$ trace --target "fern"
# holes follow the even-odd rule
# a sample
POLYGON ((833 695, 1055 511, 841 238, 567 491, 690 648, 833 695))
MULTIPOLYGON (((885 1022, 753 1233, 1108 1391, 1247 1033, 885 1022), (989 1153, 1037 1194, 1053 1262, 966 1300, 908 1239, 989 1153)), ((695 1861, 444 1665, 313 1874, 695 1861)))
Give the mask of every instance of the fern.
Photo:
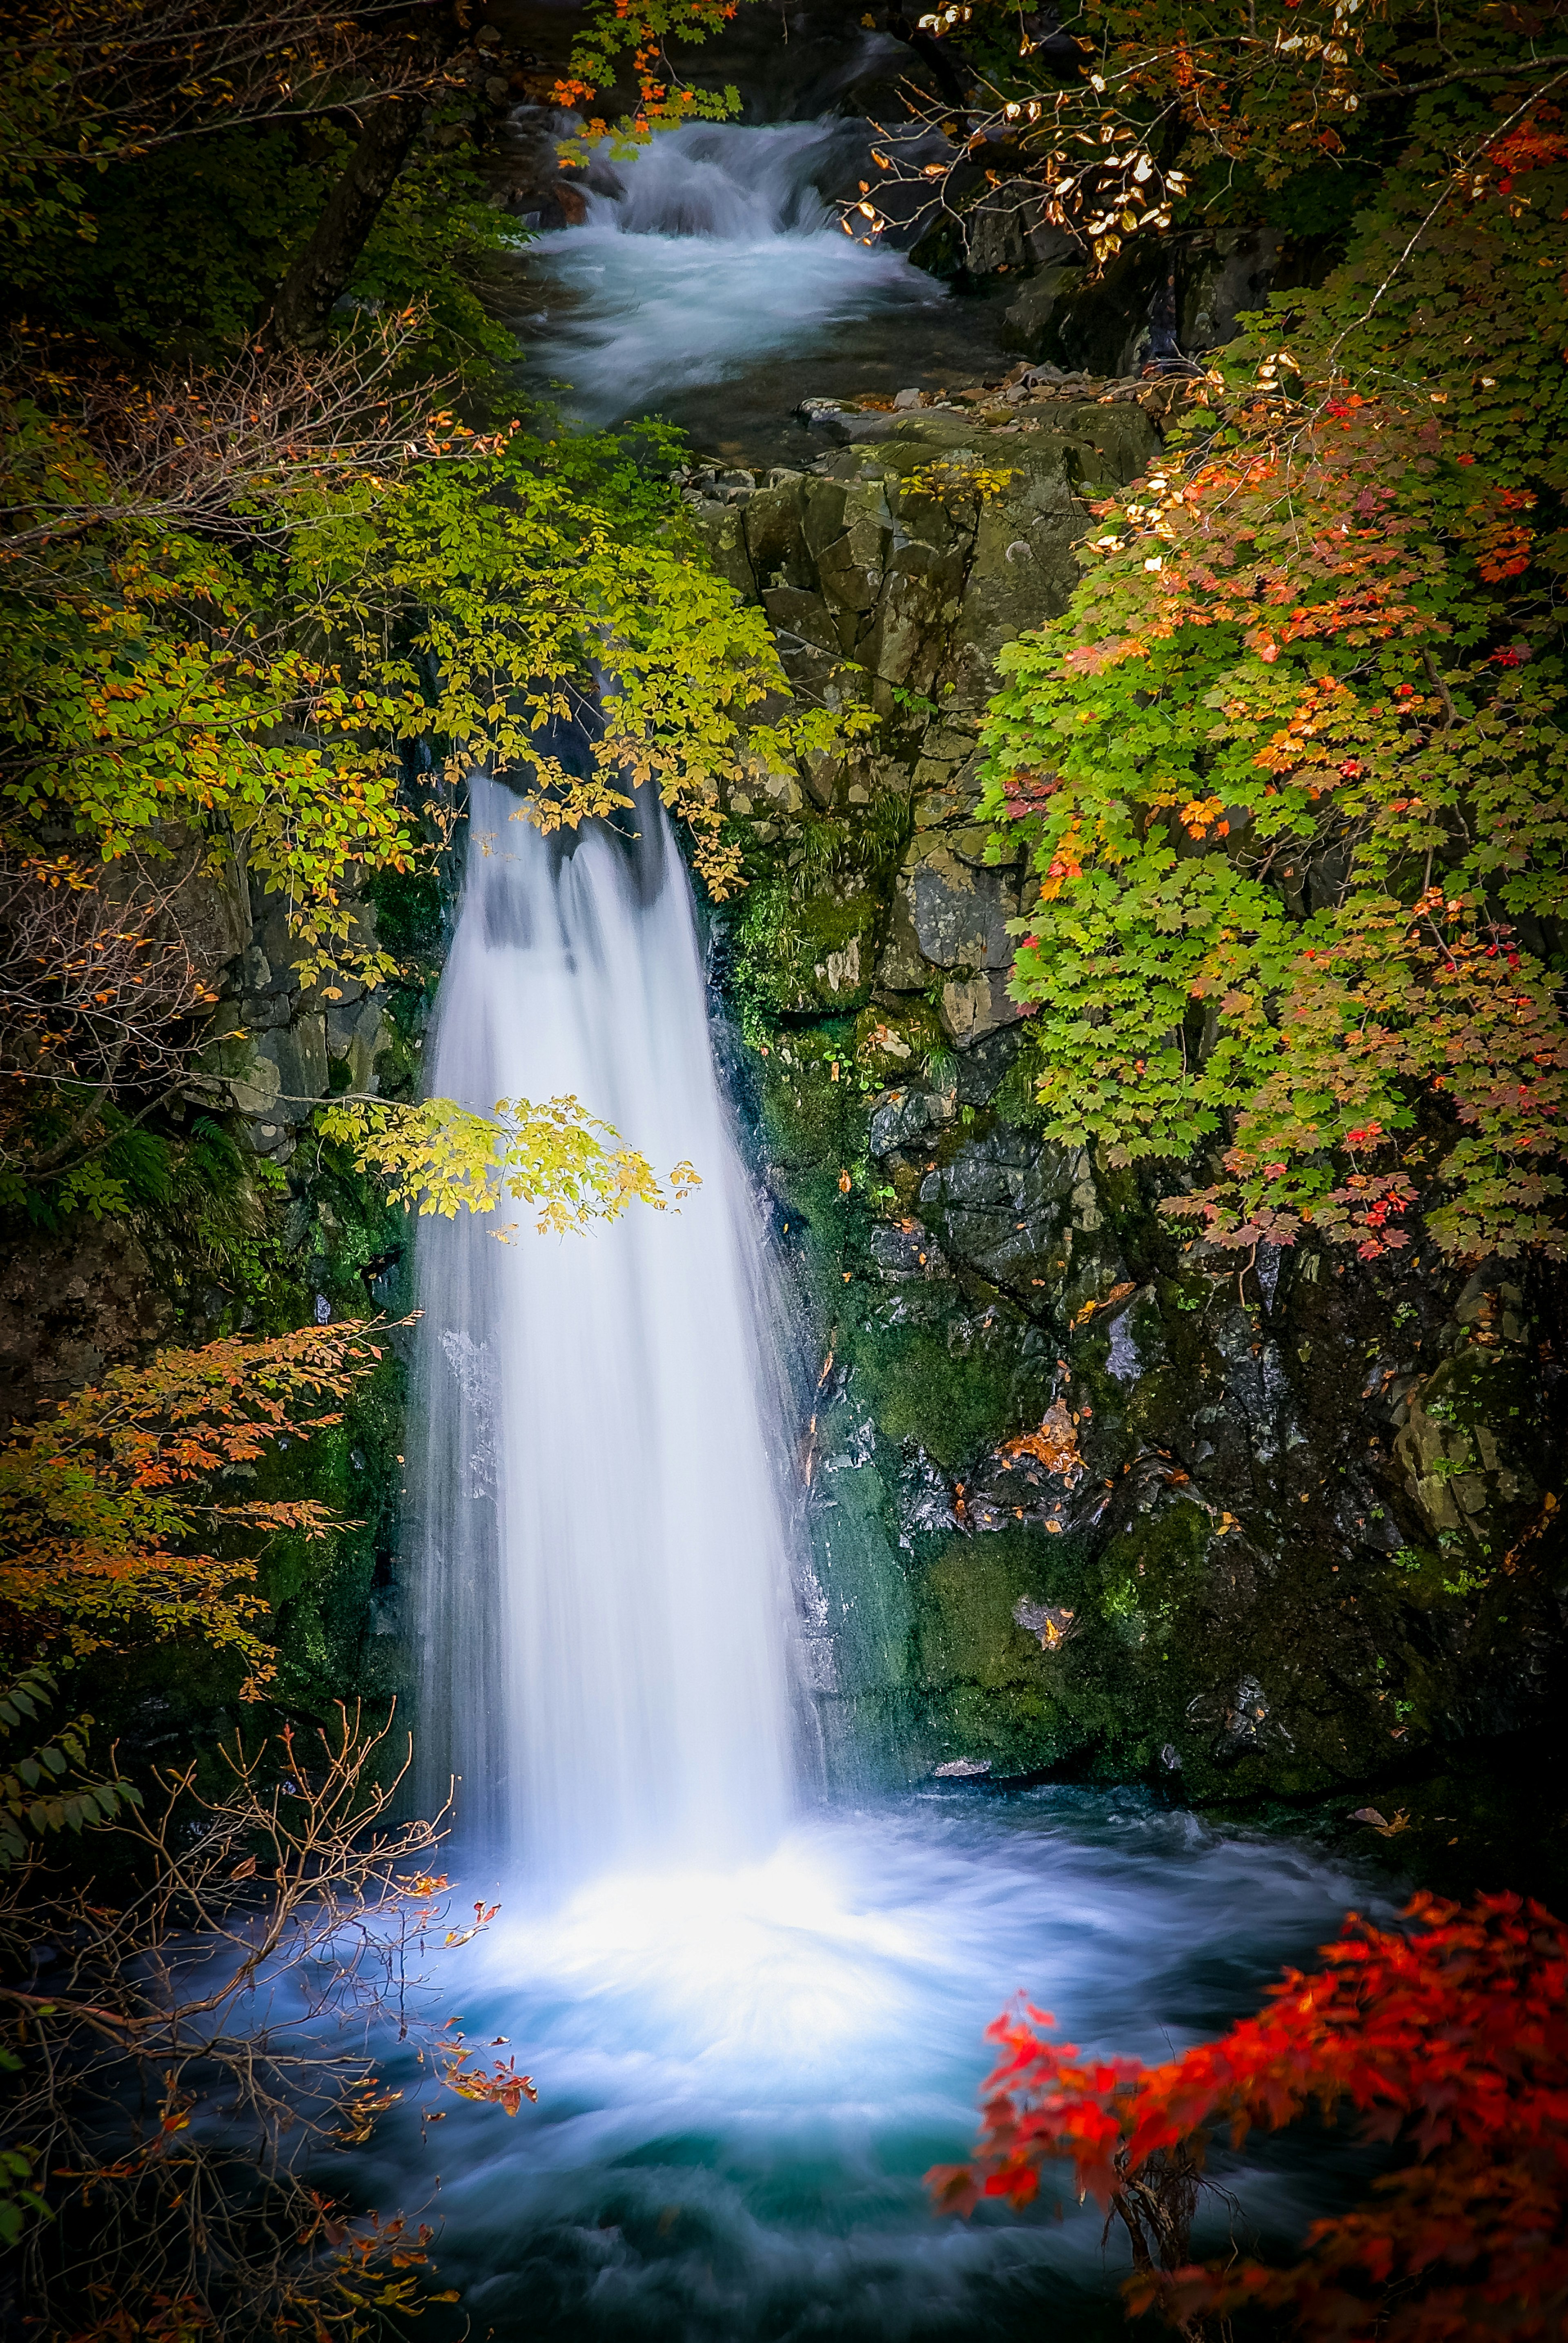
MULTIPOLYGON (((39 1663, 0 1683, 0 1736, 22 1735, 29 1745, 0 1771, 0 1871, 9 1872, 26 1858, 37 1841, 62 1829, 76 1834, 113 1820, 124 1806, 139 1805, 142 1797, 134 1785, 119 1780, 92 1779, 86 1774, 86 1736, 94 1719, 84 1713, 69 1720, 47 1738, 41 1737, 43 1714, 52 1706, 58 1688, 54 1673, 39 1663)), ((5 2239, 4 2182, 0 2180, 0 2243, 5 2239)))

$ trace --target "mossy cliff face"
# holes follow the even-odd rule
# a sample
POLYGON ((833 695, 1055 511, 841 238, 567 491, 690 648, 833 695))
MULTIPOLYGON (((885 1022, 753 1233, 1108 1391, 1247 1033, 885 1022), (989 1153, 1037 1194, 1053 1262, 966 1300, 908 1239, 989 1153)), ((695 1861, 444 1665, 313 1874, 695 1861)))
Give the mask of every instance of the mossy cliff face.
POLYGON ((1057 390, 970 412, 835 413, 842 438, 806 474, 698 476, 690 493, 730 577, 768 607, 798 688, 850 699, 845 659, 863 661, 882 729, 861 750, 806 775, 758 775, 729 799, 753 882, 728 925, 722 964, 748 1046, 759 1150, 812 1347, 797 1453, 814 1566, 801 1590, 801 1643, 831 1765, 900 1777, 1139 1776, 1200 1801, 1322 1795, 1416 1768, 1433 1745, 1537 1723, 1561 1674, 1560 1428, 1541 1400, 1550 1300, 1515 1263, 1456 1273, 1432 1257, 1373 1269, 1305 1247, 1240 1259, 1181 1239, 1155 1212, 1161 1188, 1040 1137, 1030 1118, 1026 1023, 1007 989, 1021 872, 984 861, 974 739, 1000 642, 1063 607, 1093 487, 1138 470, 1156 444, 1156 419, 1126 396, 1103 403, 1057 390), (925 492, 941 461, 951 480, 1014 469, 999 497, 925 492))

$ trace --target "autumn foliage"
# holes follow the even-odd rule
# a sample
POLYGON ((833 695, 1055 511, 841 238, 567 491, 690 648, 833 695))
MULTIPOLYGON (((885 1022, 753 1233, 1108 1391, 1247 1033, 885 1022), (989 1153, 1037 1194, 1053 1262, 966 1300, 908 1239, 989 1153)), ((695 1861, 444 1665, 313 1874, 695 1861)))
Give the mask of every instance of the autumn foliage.
MULTIPOLYGON (((575 37, 568 62, 551 92, 558 106, 581 110, 628 71, 636 91, 633 111, 614 126, 621 137, 640 142, 658 131, 704 119, 722 119, 739 111, 739 94, 733 86, 712 92, 691 80, 670 57, 668 44, 689 47, 701 45, 724 29, 738 15, 739 0, 590 0, 575 37)), ((590 116, 584 126, 588 138, 602 137, 611 126, 604 117, 590 116)))
POLYGON ((1457 1258, 1564 1252, 1562 1141, 1568 1040, 1557 991, 1567 838, 1561 617, 1568 290, 1560 250, 1568 181, 1562 5, 1455 10, 1276 0, 1241 9, 1189 0, 1087 0, 1045 25, 992 0, 925 18, 964 80, 965 106, 931 114, 949 156, 920 166, 932 205, 964 201, 958 173, 984 165, 991 210, 1067 238, 1132 314, 1163 278, 1192 348, 1150 347, 1149 370, 1185 378, 1145 478, 1094 502, 1080 587, 1061 617, 1006 647, 984 737, 996 860, 1029 865, 1016 975, 1047 1131, 1117 1166, 1162 1159, 1197 1172, 1163 1207, 1224 1248, 1324 1241, 1373 1261, 1419 1241, 1457 1258), (1195 288, 1215 226, 1249 236, 1278 289, 1221 348, 1203 348, 1195 288))
POLYGON ((379 1359, 381 1343, 367 1326, 349 1322, 254 1342, 235 1337, 192 1351, 164 1351, 147 1369, 122 1368, 65 1402, 52 1417, 14 1434, 0 1450, 0 1632, 11 1649, 39 1641, 73 1657, 150 1638, 192 1634, 244 1661, 247 1694, 256 1694, 272 1674, 270 1654, 257 1629, 266 1607, 256 1587, 255 1542, 283 1532, 317 1539, 345 1524, 319 1500, 242 1496, 237 1487, 283 1445, 308 1442, 342 1422, 342 1403, 379 1359))
POLYGON ((1568 2317, 1568 1926, 1517 1896, 1483 1896, 1465 1911, 1422 1895, 1408 1908, 1404 1931, 1383 1931, 1352 1916, 1315 1974, 1288 1972, 1260 2015, 1156 2067, 1127 2058, 1091 2058, 1044 2034, 1050 2018, 1027 2006, 990 2030, 1002 2055, 985 2088, 983 2133, 977 2162, 929 2176, 940 2206, 967 2213, 987 2197, 1021 2207, 1035 2198, 1046 2167, 1059 2161, 1131 2236, 1136 2270, 1128 2288, 1135 2309, 1161 2308, 1187 2331, 1254 2304, 1290 2311, 1307 2338, 1436 2343, 1562 2335, 1568 2317), (1329 2123, 1353 2116, 1364 2137, 1389 2145, 1392 2166, 1355 2211, 1316 2223, 1289 2268, 1235 2258, 1220 2267, 1191 2267, 1185 2253, 1191 2205, 1212 2135, 1239 2147, 1251 2129, 1275 2130, 1312 2110, 1329 2123))

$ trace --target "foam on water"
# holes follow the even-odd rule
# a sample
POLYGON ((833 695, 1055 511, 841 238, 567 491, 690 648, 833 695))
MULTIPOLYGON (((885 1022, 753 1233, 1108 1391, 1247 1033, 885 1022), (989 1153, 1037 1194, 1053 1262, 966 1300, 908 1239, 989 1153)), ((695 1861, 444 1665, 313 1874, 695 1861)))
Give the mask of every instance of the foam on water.
MULTIPOLYGON (((920 2175, 972 2147, 987 2025, 1020 1992, 1049 2010, 1081 2046, 1158 2058, 1253 2005, 1265 1979, 1330 1936, 1357 1890, 1350 1875, 1291 1845, 1220 1836, 1188 1816, 1151 1809, 1136 1795, 1049 1789, 1004 1802, 933 1795, 799 1822, 766 1856, 726 1869, 670 1865, 605 1874, 561 1903, 534 1899, 526 1878, 500 1882, 501 1918, 455 1956, 453 1999, 470 2043, 504 2036, 541 2091, 517 2119, 466 2110, 425 2160, 441 2174, 442 2273, 459 2280, 480 2333, 714 2338, 1021 2335, 1050 2298, 1104 2291, 1100 2217, 1066 2203, 1067 2221, 991 2213, 971 2227, 931 2217, 920 2175)), ((1275 2158, 1230 2180, 1249 2221, 1288 2231, 1322 2204, 1322 2181, 1275 2158)), ((410 2124, 380 2179, 406 2203, 417 2171, 410 2124)))

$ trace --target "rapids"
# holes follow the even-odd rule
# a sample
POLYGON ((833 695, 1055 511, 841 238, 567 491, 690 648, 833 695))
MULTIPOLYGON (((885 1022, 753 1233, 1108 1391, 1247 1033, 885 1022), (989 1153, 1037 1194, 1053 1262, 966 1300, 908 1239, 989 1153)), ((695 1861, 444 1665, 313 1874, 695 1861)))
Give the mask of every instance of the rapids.
POLYGON ((562 384, 566 411, 596 426, 656 409, 691 432, 702 447, 727 454, 786 441, 789 409, 807 394, 898 389, 967 380, 1000 357, 998 305, 956 299, 890 245, 869 248, 844 232, 821 189, 852 184, 866 146, 865 125, 827 121, 769 126, 693 125, 599 168, 584 225, 541 236, 520 256, 517 290, 506 318, 527 345, 530 387, 562 384))

